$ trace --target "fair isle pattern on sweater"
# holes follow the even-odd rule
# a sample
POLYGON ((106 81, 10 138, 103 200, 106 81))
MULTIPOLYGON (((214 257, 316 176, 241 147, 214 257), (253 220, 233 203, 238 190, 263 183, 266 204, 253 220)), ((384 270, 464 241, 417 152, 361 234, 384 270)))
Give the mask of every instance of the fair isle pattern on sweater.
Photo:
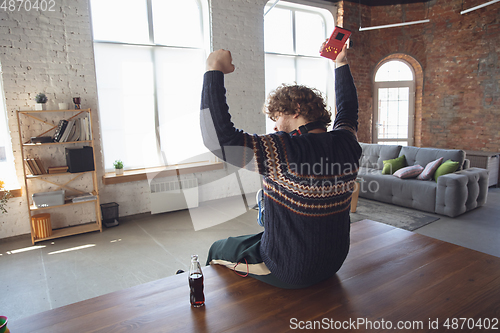
POLYGON ((351 172, 339 175, 334 175, 326 176, 321 174, 317 175, 312 174, 302 174, 292 170, 286 151, 280 152, 278 147, 283 147, 283 142, 276 143, 273 136, 265 136, 261 139, 265 154, 264 160, 269 161, 274 161, 270 165, 263 182, 264 188, 264 195, 268 197, 278 204, 292 211, 297 214, 308 216, 327 216, 349 208, 352 194, 358 169, 357 168, 351 172), (336 197, 343 198, 339 200, 335 200, 336 197), (279 160, 281 155, 284 160, 279 160))

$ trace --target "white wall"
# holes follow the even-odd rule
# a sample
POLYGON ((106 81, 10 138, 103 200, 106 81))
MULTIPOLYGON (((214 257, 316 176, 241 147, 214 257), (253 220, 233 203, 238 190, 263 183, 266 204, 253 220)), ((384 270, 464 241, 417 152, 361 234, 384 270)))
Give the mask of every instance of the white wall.
MULTIPOLYGON (((44 91, 49 98, 48 109, 56 109, 59 102, 71 103, 72 97, 81 96, 83 108, 92 107, 95 145, 100 146, 97 94, 88 2, 80 0, 57 0, 53 12, 32 10, 0 11, 0 62, 2 67, 8 117, 19 183, 24 184, 22 176, 22 162, 15 110, 34 106, 34 95, 44 91)), ((236 72, 226 77, 228 100, 235 125, 253 133, 265 133, 265 122, 261 109, 265 98, 264 82, 263 9, 267 0, 217 0, 210 3, 213 49, 225 48, 232 51, 236 72)), ((116 185, 100 185, 101 203, 116 202, 120 205, 120 215, 124 216, 150 211, 147 180, 116 185)), ((0 238, 30 233, 27 203, 24 197, 9 200, 8 213, 0 215, 0 238)), ((239 194, 239 187, 234 177, 228 177, 223 190, 210 186, 211 182, 223 178, 235 169, 223 170, 194 174, 201 185, 200 199, 204 201, 239 194)), ((258 176, 254 174, 242 173, 245 190, 255 190, 259 187, 258 176)), ((104 172, 101 152, 96 148, 96 161, 100 180, 104 172)))

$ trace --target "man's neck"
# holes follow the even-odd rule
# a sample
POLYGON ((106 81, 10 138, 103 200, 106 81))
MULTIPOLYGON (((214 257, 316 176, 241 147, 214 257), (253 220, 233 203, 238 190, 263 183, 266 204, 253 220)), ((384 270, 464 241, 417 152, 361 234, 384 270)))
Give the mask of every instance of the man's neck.
POLYGON ((290 133, 294 135, 298 135, 308 133, 318 134, 319 133, 324 133, 326 130, 326 128, 321 127, 315 128, 308 130, 304 131, 302 128, 302 132, 300 128, 300 127, 305 125, 313 123, 313 122, 300 121, 298 125, 295 130, 291 131, 290 133))
POLYGON ((309 131, 308 133, 324 133, 325 131, 324 129, 318 128, 319 129, 314 129, 309 131))

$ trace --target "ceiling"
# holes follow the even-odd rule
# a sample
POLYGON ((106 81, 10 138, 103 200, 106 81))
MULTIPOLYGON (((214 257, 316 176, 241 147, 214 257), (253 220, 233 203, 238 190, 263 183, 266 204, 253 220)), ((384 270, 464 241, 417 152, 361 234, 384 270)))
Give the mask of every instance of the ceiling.
MULTIPOLYGON (((434 0, 345 0, 354 3, 358 3, 369 6, 383 6, 400 4, 419 3, 423 3, 432 1, 434 0)), ((325 0, 332 3, 336 3, 340 1, 341 0, 325 0)))

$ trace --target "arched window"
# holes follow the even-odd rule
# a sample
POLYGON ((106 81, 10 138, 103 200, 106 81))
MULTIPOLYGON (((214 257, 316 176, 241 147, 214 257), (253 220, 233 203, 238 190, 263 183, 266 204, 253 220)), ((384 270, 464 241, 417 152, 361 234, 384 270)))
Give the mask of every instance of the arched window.
POLYGON ((397 60, 393 60, 385 63, 377 70, 375 77, 375 82, 398 81, 409 81, 413 80, 413 74, 410 67, 406 63, 397 60))
POLYGON ((197 123, 199 116, 199 100, 192 96, 200 96, 208 46, 208 2, 204 0, 148 0, 90 0, 91 8, 100 120, 105 168, 109 170, 113 169, 113 161, 119 159, 123 161, 126 168, 143 168, 206 160, 210 159, 201 137, 201 131, 193 130, 189 136, 184 135, 185 125, 197 123), (182 145, 178 138, 182 135, 182 145))
POLYGON ((374 143, 384 144, 413 145, 414 114, 415 100, 415 76, 411 67, 406 62, 399 60, 392 60, 382 64, 375 72, 374 94, 375 100, 373 138, 374 143))
MULTIPOLYGON (((265 53, 265 77, 266 97, 273 90, 283 83, 291 84, 295 83, 313 87, 321 91, 326 98, 328 105, 334 109, 334 81, 333 77, 334 73, 333 62, 319 55, 320 46, 329 36, 333 30, 334 26, 333 16, 328 10, 320 8, 295 4, 281 1, 265 15, 264 23, 265 53)), ((266 132, 274 132, 274 123, 266 117, 266 132)), ((266 5, 264 13, 268 11, 276 1, 271 1, 266 5)))

